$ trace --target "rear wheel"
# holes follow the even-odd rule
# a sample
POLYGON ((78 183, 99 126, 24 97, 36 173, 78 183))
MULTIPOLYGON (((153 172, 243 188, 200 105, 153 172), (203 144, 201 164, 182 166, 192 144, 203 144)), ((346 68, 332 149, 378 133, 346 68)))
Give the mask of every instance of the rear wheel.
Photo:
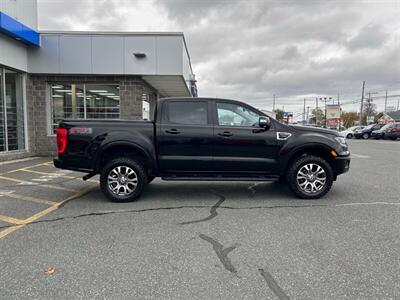
POLYGON ((353 134, 349 133, 350 134, 347 134, 346 138, 348 139, 352 139, 353 138, 353 134))
POLYGON ((115 158, 108 162, 101 171, 100 178, 100 186, 103 193, 108 199, 114 202, 128 202, 136 200, 141 194, 145 185, 148 183, 147 173, 141 163, 131 158, 115 158))
POLYGON ((392 140, 396 140, 398 138, 396 136, 392 136, 391 139, 392 140))
POLYGON ((289 169, 287 175, 287 181, 291 189, 298 198, 305 199, 319 199, 330 191, 333 181, 333 172, 331 167, 327 161, 320 157, 316 156, 303 156, 296 160, 289 169))
POLYGON ((368 139, 369 137, 368 133, 364 133, 362 136, 363 139, 368 139))

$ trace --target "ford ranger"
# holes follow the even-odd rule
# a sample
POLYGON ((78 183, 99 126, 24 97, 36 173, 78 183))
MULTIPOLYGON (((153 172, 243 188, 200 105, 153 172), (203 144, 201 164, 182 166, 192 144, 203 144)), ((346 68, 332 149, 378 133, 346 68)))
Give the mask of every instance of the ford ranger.
POLYGON ((152 120, 146 121, 114 120, 64 120, 56 130, 58 158, 54 159, 54 165, 58 168, 86 172, 84 180, 100 173, 100 187, 105 196, 116 202, 133 201, 139 197, 148 183, 156 177, 160 177, 164 180, 243 181, 286 181, 295 196, 305 199, 318 199, 328 193, 337 176, 348 171, 350 163, 350 154, 345 139, 333 130, 301 126, 291 126, 283 124, 247 104, 235 100, 200 98, 167 98, 158 100, 152 120))

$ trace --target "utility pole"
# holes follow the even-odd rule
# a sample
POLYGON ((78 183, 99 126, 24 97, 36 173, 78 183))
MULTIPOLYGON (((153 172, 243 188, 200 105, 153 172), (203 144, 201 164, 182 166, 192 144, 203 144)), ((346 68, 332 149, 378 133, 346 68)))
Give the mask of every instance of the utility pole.
POLYGON ((386 114, 387 110, 387 97, 388 93, 387 89, 385 95, 385 100, 384 111, 386 114))
POLYGON ((368 92, 368 101, 367 99, 368 103, 367 113, 366 120, 366 125, 368 125, 368 121, 370 112, 371 104, 371 92, 368 92))
POLYGON ((318 107, 318 97, 316 97, 316 102, 315 117, 315 122, 317 126, 318 123, 319 110, 318 107))
POLYGON ((305 120, 306 114, 305 116, 306 112, 306 100, 304 97, 303 112, 303 124, 305 124, 305 120))
POLYGON ((400 100, 398 98, 397 105, 397 112, 399 109, 400 100))
POLYGON ((275 94, 273 94, 273 113, 275 110, 275 94))
POLYGON ((365 83, 365 79, 363 82, 362 88, 361 103, 360 111, 359 122, 360 127, 362 124, 362 119, 363 107, 364 95, 365 83))
POLYGON ((307 106, 307 110, 306 117, 307 125, 309 122, 309 108, 311 107, 307 106))
POLYGON ((339 92, 337 98, 338 104, 340 107, 340 96, 339 92))

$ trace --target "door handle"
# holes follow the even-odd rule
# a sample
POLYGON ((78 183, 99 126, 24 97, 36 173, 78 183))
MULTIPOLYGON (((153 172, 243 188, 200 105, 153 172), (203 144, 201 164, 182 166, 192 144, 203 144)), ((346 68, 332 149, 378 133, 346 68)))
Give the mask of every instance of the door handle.
POLYGON ((232 133, 228 131, 225 131, 221 133, 218 133, 218 135, 226 137, 234 136, 233 135, 232 133))
POLYGON ((165 130, 166 133, 173 134, 178 134, 181 132, 176 129, 171 129, 169 130, 165 130))

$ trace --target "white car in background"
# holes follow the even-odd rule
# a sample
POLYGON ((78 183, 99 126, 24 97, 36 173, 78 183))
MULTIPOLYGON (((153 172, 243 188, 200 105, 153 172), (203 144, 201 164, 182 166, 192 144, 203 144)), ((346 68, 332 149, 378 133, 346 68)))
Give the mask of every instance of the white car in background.
POLYGON ((339 132, 339 135, 343 137, 348 139, 352 139, 354 136, 354 132, 358 130, 362 131, 361 130, 366 126, 352 126, 343 131, 339 132))

